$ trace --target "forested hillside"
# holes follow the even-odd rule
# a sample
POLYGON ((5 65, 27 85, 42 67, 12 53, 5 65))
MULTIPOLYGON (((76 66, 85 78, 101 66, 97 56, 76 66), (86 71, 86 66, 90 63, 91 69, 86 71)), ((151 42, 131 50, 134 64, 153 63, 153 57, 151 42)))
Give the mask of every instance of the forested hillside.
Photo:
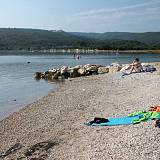
POLYGON ((118 49, 122 50, 135 49, 160 49, 160 44, 159 33, 155 34, 156 33, 139 33, 139 35, 136 34, 136 35, 125 32, 113 33, 106 33, 102 34, 98 33, 86 33, 70 32, 46 30, 34 29, 12 28, 0 28, 0 50, 32 50, 55 49, 73 48, 90 49, 118 49))
POLYGON ((73 35, 82 36, 90 38, 95 38, 101 40, 110 40, 114 39, 125 40, 137 41, 148 44, 149 45, 160 45, 160 32, 150 32, 138 33, 122 32, 114 32, 98 33, 92 33, 76 32, 71 32, 73 35))

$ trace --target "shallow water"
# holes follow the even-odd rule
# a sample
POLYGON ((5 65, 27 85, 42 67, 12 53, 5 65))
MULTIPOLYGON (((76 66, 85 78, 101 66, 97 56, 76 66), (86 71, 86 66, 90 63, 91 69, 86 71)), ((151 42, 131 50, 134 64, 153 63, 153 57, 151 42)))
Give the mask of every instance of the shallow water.
POLYGON ((99 64, 108 65, 115 62, 122 63, 130 63, 134 57, 138 57, 144 62, 151 62, 160 61, 160 54, 155 53, 129 54, 124 53, 120 54, 116 54, 112 53, 104 54, 82 54, 80 60, 75 60, 72 54, 56 53, 38 53, 34 54, 22 52, 4 52, 0 51, 0 76, 1 74, 0 83, 0 119, 1 119, 19 109, 25 105, 29 104, 36 100, 45 95, 51 90, 56 88, 56 82, 47 82, 43 80, 37 82, 33 77, 34 72, 39 71, 45 71, 51 68, 56 68, 64 66, 72 66, 82 64, 99 64))

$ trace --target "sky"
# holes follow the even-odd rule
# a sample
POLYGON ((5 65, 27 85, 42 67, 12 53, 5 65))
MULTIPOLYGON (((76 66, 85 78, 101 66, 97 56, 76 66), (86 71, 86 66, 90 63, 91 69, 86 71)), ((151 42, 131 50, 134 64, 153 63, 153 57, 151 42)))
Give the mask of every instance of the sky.
POLYGON ((0 0, 0 28, 30 28, 52 30, 62 30, 70 32, 100 32, 98 33, 107 32, 139 32, 160 31, 160 0, 0 0))

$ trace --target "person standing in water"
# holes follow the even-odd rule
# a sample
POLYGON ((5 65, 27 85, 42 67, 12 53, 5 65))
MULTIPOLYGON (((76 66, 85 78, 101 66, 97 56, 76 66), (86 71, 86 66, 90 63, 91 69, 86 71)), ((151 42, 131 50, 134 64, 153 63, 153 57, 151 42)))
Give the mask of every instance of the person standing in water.
POLYGON ((78 53, 77 57, 78 61, 80 59, 80 55, 78 53))

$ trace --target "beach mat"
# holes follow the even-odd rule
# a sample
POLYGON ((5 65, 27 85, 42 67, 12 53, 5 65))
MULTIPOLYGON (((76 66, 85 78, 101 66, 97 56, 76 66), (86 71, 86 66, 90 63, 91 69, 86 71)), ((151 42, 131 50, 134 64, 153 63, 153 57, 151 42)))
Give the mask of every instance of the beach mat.
POLYGON ((100 123, 92 123, 88 122, 84 124, 86 125, 93 126, 112 126, 121 125, 125 125, 134 124, 133 121, 140 117, 140 115, 136 115, 134 116, 128 117, 124 117, 112 118, 108 118, 108 122, 100 123))

